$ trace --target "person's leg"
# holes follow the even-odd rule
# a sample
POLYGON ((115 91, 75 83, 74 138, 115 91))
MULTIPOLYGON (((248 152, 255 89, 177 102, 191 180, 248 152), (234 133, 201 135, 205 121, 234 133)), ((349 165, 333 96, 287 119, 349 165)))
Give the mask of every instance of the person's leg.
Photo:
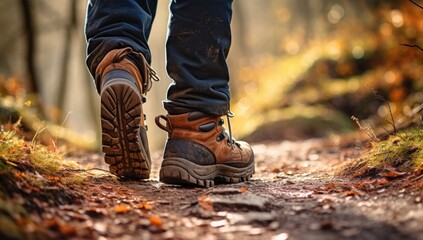
MULTIPOLYGON (((87 41, 87 65, 91 75, 95 78, 97 67, 103 59, 111 50, 131 47, 134 52, 141 53, 146 59, 149 64, 151 61, 151 56, 147 41, 150 34, 152 24, 155 16, 157 4, 157 0, 89 0, 86 14, 85 33, 87 41)), ((139 68, 143 64, 134 57, 132 59, 139 68)))
POLYGON ((221 116, 227 113, 229 109, 229 101, 230 97, 228 84, 229 76, 226 60, 229 50, 231 42, 231 35, 230 24, 232 12, 231 6, 233 0, 173 0, 170 7, 171 14, 168 37, 166 46, 167 54, 167 70, 170 77, 174 82, 170 86, 168 90, 167 99, 164 103, 165 108, 169 114, 178 114, 198 110, 213 115, 221 116))
POLYGON ((231 40, 230 22, 232 12, 231 8, 232 0, 173 0, 170 7, 171 14, 167 44, 167 71, 173 81, 168 90, 168 98, 164 103, 165 108, 168 112, 168 116, 157 116, 156 123, 159 127, 168 132, 168 139, 166 145, 160 175, 161 182, 173 184, 186 184, 209 187, 215 185, 215 180, 226 182, 238 182, 248 180, 254 172, 254 155, 250 146, 244 142, 237 142, 224 130, 222 115, 229 115, 229 74, 226 62, 231 40))
POLYGON ((151 86, 151 77, 153 72, 149 66, 151 59, 147 42, 157 5, 157 1, 127 0, 89 0, 88 5, 85 31, 88 44, 87 53, 87 65, 95 81, 97 90, 100 94, 101 106, 102 145, 106 163, 110 164, 110 171, 119 177, 126 178, 148 178, 150 171, 150 156, 146 134, 142 104, 145 98, 143 97, 151 86))

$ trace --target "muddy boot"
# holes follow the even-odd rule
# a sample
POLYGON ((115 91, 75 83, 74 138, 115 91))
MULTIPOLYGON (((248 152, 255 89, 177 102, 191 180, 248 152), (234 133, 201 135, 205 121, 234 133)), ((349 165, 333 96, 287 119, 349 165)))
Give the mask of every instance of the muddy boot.
POLYGON ((192 112, 179 115, 169 115, 165 116, 161 115, 156 118, 156 124, 162 129, 168 132, 168 139, 165 147, 162 165, 160 171, 160 181, 165 183, 183 185, 188 185, 206 187, 214 186, 215 182, 220 183, 236 183, 249 180, 254 172, 254 155, 252 150, 248 143, 234 140, 226 132, 222 125, 225 122, 220 117, 210 116, 200 112, 192 112), (162 124, 163 120, 166 124, 162 124))
POLYGON ((106 55, 97 68, 96 75, 96 82, 100 92, 101 102, 102 149, 105 154, 105 162, 110 165, 110 172, 123 179, 144 179, 149 178, 151 162, 146 132, 147 128, 144 122, 145 118, 143 111, 142 105, 145 100, 144 96, 151 85, 151 75, 155 75, 141 54, 134 53, 131 48, 113 50, 106 55), (144 65, 144 72, 141 73, 134 63, 127 58, 130 54, 134 54, 143 60, 144 65))

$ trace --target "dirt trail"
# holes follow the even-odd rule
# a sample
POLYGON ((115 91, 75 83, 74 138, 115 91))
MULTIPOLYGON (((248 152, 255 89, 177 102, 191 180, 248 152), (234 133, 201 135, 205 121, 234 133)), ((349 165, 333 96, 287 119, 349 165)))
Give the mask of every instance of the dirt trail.
MULTIPOLYGON (((106 172, 96 171, 91 179, 75 191, 85 196, 78 204, 63 205, 58 208, 49 208, 41 214, 43 219, 48 219, 51 236, 72 239, 241 239, 423 239, 423 221, 422 188, 404 188, 392 181, 380 180, 352 182, 334 176, 337 167, 350 159, 358 157, 365 148, 334 141, 318 140, 308 140, 301 142, 283 142, 254 145, 257 162, 255 176, 252 181, 238 184, 222 185, 207 189, 201 188, 186 188, 162 184, 157 179, 160 162, 160 153, 154 154, 154 167, 151 180, 139 182, 120 182, 106 172)), ((107 168, 98 154, 71 157, 77 161, 90 167, 107 168)))

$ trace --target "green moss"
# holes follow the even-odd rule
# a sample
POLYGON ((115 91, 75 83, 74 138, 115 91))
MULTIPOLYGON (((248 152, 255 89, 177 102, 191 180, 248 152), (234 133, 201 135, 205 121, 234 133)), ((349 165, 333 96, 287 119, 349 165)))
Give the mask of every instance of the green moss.
POLYGON ((29 161, 32 167, 40 173, 45 174, 53 175, 58 171, 71 168, 72 169, 80 169, 80 166, 73 162, 65 160, 62 153, 59 153, 54 151, 50 151, 47 147, 42 145, 35 142, 30 143, 25 141, 21 138, 16 135, 15 132, 3 131, 0 134, 0 157, 6 160, 4 164, 0 163, 0 169, 3 169, 7 167, 6 165, 15 162, 19 162, 25 160, 29 161))
POLYGON ((417 128, 419 129, 411 129, 401 132, 394 136, 392 136, 388 139, 379 143, 372 143, 372 149, 365 157, 368 161, 369 165, 372 165, 376 167, 392 166, 393 167, 400 168, 401 170, 408 171, 421 167, 423 162, 423 129, 417 128))
POLYGON ((372 145, 371 150, 356 162, 350 165, 345 169, 344 174, 355 177, 359 177, 380 172, 388 167, 393 167, 401 171, 410 172, 423 167, 423 130, 420 126, 419 128, 408 129, 391 136, 386 140, 378 142, 373 142, 372 145))

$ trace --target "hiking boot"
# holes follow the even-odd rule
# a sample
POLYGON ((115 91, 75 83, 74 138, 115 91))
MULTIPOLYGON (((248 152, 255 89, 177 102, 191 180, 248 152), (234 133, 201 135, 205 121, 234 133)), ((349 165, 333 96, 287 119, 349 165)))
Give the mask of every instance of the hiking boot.
POLYGON ((151 85, 150 75, 155 73, 149 68, 147 63, 141 54, 135 56, 142 57, 145 67, 144 71, 142 75, 135 64, 126 58, 130 54, 135 54, 131 48, 111 50, 98 65, 96 73, 96 82, 99 87, 101 102, 102 149, 105 154, 105 162, 109 164, 110 172, 123 179, 144 179, 149 178, 151 162, 146 132, 147 128, 144 122, 146 118, 143 112, 142 104, 146 101, 144 96, 151 85))
POLYGON ((163 160, 160 172, 160 181, 169 184, 188 185, 206 187, 214 186, 215 182, 220 183, 236 183, 249 180, 254 172, 254 155, 252 150, 248 143, 234 140, 225 130, 222 126, 224 122, 222 118, 218 116, 212 116, 199 112, 192 112, 179 115, 161 115, 156 117, 156 124, 162 129, 168 132, 168 137, 164 152, 163 160), (166 124, 161 124, 164 120, 166 124))

